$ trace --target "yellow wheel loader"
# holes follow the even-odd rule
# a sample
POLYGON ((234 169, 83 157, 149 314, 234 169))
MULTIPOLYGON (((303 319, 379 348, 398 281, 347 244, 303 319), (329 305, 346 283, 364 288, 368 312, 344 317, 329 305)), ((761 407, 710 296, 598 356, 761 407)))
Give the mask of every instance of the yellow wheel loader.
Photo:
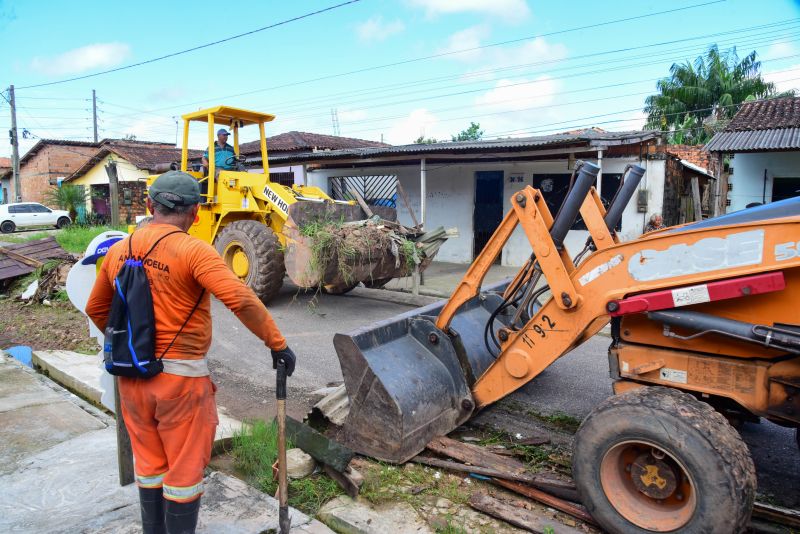
POLYGON ((404 462, 423 450, 431 439, 454 430, 474 414, 531 381, 552 363, 612 323, 612 340, 608 355, 614 393, 584 420, 574 439, 573 474, 582 502, 601 526, 613 533, 694 532, 729 534, 747 528, 756 488, 755 467, 746 446, 727 419, 765 419, 790 428, 800 424, 800 197, 644 235, 623 243, 614 231, 645 170, 635 166, 627 170, 618 194, 606 210, 593 186, 599 168, 585 162, 574 175, 567 197, 555 217, 550 213, 541 192, 529 186, 510 198, 512 208, 449 299, 334 339, 351 407, 339 435, 358 452, 391 462, 404 462), (494 287, 480 288, 485 275, 516 227, 521 225, 533 252, 514 279, 494 287), (591 235, 583 251, 572 258, 564 246, 564 238, 579 214, 591 235))
MULTIPOLYGON (((320 288, 330 293, 345 293, 361 282, 370 285, 410 274, 411 261, 401 262, 389 239, 380 243, 363 255, 353 254, 340 258, 335 250, 318 251, 313 238, 303 229, 311 223, 332 223, 344 229, 358 228, 367 216, 355 201, 334 200, 318 187, 302 185, 285 186, 270 180, 265 125, 274 119, 272 115, 225 106, 219 106, 183 115, 183 144, 180 167, 198 180, 204 200, 190 234, 214 245, 228 266, 266 303, 281 289, 285 274, 298 286, 304 288, 320 288), (259 131, 262 165, 261 172, 247 172, 239 149, 240 129, 247 126, 257 126, 259 131), (207 123, 208 150, 208 169, 190 169, 188 148, 190 125, 194 122, 207 123), (233 133, 234 155, 224 162, 215 161, 215 125, 227 126, 233 133), (314 253, 326 255, 323 262, 314 257, 314 253)), ((392 224, 397 218, 396 209, 384 206, 371 206, 372 216, 381 223, 392 224)), ((433 251, 418 264, 421 271, 430 263, 437 247, 433 247, 433 251)), ((425 236, 420 232, 408 237, 425 241, 425 236)), ((436 235, 439 245, 447 236, 436 235)), ((149 185, 158 176, 149 176, 149 185)))

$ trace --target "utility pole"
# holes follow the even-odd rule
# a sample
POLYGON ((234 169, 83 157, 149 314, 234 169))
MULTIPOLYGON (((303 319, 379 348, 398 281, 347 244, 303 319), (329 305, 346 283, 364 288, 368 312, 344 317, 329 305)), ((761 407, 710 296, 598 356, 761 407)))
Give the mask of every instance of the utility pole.
POLYGON ((92 93, 93 117, 93 132, 94 142, 97 143, 98 141, 98 136, 97 113, 96 91, 93 88, 92 93))
POLYGON ((109 194, 111 217, 110 225, 115 226, 119 225, 119 199, 118 176, 118 169, 114 160, 110 160, 108 164, 105 167, 109 180, 109 194))
POLYGON ((15 202, 22 202, 19 162, 19 151, 16 112, 14 85, 11 85, 8 90, 9 94, 9 100, 11 112, 11 129, 9 132, 10 140, 12 147, 12 166, 15 202))
POLYGON ((340 129, 338 115, 338 111, 335 107, 331 109, 331 113, 334 135, 339 137, 340 133, 340 129))

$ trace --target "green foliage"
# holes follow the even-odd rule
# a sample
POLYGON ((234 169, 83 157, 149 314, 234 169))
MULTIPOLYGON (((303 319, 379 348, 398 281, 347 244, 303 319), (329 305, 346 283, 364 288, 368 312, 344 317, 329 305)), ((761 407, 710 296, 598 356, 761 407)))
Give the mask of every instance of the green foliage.
POLYGON ((68 252, 79 254, 85 252, 87 246, 95 237, 101 233, 114 230, 127 231, 127 226, 80 226, 75 225, 56 231, 27 233, 16 235, 3 236, 2 240, 7 242, 20 243, 41 239, 52 236, 55 237, 56 241, 68 252))
POLYGON ((45 199, 47 203, 55 205, 60 209, 68 211, 71 219, 76 222, 78 206, 85 206, 90 196, 90 195, 84 187, 66 184, 63 184, 59 187, 53 187, 45 192, 45 199))
POLYGON ((471 122, 469 127, 463 130, 456 135, 451 136, 452 141, 461 141, 478 140, 482 138, 484 131, 480 129, 480 123, 471 122))
MULTIPOLYGON (((273 496, 277 490, 277 481, 273 479, 272 465, 277 461, 277 426, 274 421, 268 424, 260 420, 251 422, 249 426, 235 433, 233 437, 231 454, 234 459, 234 464, 239 473, 249 482, 264 492, 273 496)), ((325 475, 315 474, 302 479, 289 481, 289 505, 313 516, 324 503, 343 493, 337 483, 325 475)), ((287 439, 287 450, 293 447, 291 440, 287 439)))
POLYGON ((440 141, 434 138, 427 138, 423 136, 425 135, 421 135, 413 142, 416 144, 434 144, 440 142, 440 141))
POLYGON ((761 66, 755 51, 740 59, 733 47, 721 53, 715 43, 704 55, 698 57, 693 63, 673 64, 670 69, 670 75, 657 82, 657 93, 646 98, 644 110, 647 115, 646 127, 666 131, 670 143, 698 144, 705 143, 717 131, 726 125, 742 103, 749 100, 779 96, 773 83, 763 80, 760 70, 761 66))

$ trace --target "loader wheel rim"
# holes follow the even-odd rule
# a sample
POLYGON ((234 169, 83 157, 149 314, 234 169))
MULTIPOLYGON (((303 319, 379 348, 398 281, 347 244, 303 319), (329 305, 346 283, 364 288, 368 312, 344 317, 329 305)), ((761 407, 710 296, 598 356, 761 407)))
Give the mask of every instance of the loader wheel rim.
POLYGON ((242 280, 246 279, 250 269, 250 264, 249 259, 244 249, 240 243, 236 242, 232 242, 227 245, 223 253, 223 258, 232 271, 242 280))
POLYGON ((608 450, 601 461, 599 474, 603 490, 610 503, 626 520, 643 529, 656 532, 667 532, 680 529, 689 523, 697 507, 697 497, 691 476, 679 460, 668 452, 653 443, 638 440, 618 443, 608 450))

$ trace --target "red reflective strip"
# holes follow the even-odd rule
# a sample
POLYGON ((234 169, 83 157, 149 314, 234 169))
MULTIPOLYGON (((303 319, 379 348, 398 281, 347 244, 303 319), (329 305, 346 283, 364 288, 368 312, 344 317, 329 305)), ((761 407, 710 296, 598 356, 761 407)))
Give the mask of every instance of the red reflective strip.
POLYGON ((616 310, 608 312, 612 316, 617 316, 673 308, 705 302, 722 300, 783 290, 785 286, 784 272, 779 271, 762 274, 719 281, 694 286, 687 286, 637 295, 624 299, 609 302, 611 309, 616 305, 616 310))

